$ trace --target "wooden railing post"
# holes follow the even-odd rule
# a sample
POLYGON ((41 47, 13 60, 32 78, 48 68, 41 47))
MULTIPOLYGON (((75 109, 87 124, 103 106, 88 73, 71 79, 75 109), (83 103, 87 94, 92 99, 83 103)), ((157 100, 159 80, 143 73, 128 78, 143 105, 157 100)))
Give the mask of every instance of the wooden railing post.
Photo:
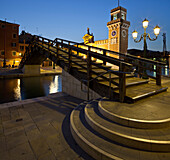
POLYGON ((58 65, 59 57, 59 44, 57 43, 57 39, 56 42, 56 49, 57 59, 57 63, 58 65))
POLYGON ((109 97, 111 100, 111 72, 109 72, 109 97))
POLYGON ((89 96, 90 86, 91 72, 92 69, 91 64, 91 56, 89 50, 87 53, 87 88, 88 86, 87 95, 87 100, 89 100, 89 96))
POLYGON ((48 50, 50 50, 50 40, 48 40, 48 50))
POLYGON ((68 71, 70 72, 72 65, 72 49, 70 47, 68 52, 69 54, 69 62, 68 71))
MULTIPOLYGON (((103 50, 103 56, 106 56, 106 50, 103 50)), ((106 65, 106 61, 103 60, 103 65, 106 65)))
POLYGON ((156 67, 156 84, 161 86, 161 66, 157 64, 156 67))
POLYGON ((42 38, 42 47, 44 47, 44 38, 42 38))
POLYGON ((125 66, 121 63, 120 62, 119 71, 121 72, 119 76, 119 99, 121 103, 124 102, 124 99, 126 95, 126 74, 122 72, 125 72, 125 66))
MULTIPOLYGON (((77 56, 79 56, 79 51, 77 50, 77 56)), ((77 48, 78 48, 79 44, 77 44, 77 48)))

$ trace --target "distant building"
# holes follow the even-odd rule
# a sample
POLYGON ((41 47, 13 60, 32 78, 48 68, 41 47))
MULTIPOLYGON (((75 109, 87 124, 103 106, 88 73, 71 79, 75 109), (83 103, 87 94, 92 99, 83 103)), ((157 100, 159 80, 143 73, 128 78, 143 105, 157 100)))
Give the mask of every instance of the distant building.
POLYGON ((108 38, 109 39, 94 41, 94 37, 92 33, 91 35, 88 28, 87 34, 84 35, 83 40, 84 38, 84 43, 90 46, 98 47, 101 48, 111 50, 116 52, 120 52, 125 54, 127 53, 128 43, 128 29, 130 25, 130 22, 126 20, 126 18, 127 10, 124 8, 120 6, 119 7, 112 9, 110 13, 111 17, 111 21, 108 22, 107 25, 109 31, 108 38))
POLYGON ((5 63, 8 67, 8 65, 18 65, 20 61, 21 57, 21 55, 19 53, 19 25, 17 24, 11 23, 4 21, 0 20, 0 67, 3 67, 5 63))

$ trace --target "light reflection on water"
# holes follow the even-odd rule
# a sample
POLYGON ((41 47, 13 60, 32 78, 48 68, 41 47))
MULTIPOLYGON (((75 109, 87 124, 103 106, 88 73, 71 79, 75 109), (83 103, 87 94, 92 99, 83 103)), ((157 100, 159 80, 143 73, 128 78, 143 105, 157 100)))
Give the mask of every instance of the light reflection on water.
MULTIPOLYGON (((169 68, 170 67, 166 66, 162 68, 162 75, 167 76, 169 76, 169 68)), ((147 71, 148 74, 152 76, 156 77, 156 72, 147 71)), ((154 65, 154 69, 156 70, 156 65, 154 65)))
POLYGON ((61 75, 56 75, 54 76, 35 77, 30 77, 18 79, 1 79, 0 82, 0 103, 2 103, 14 101, 21 100, 38 97, 45 96, 46 96, 49 94, 60 92, 62 91, 61 75))

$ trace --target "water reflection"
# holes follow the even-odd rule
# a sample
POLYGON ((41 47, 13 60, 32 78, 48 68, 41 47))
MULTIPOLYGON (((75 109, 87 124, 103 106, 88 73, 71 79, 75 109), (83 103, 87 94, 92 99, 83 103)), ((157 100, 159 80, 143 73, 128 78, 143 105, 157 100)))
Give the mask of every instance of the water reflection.
MULTIPOLYGON (((169 66, 167 65, 164 67, 162 67, 162 75, 167 76, 169 76, 170 75, 169 70, 169 66)), ((152 72, 147 70, 147 74, 153 76, 157 77, 156 76, 156 72, 152 72)), ((156 65, 153 66, 154 70, 156 70, 156 65)))
POLYGON ((62 90, 61 77, 60 75, 56 75, 56 76, 35 77, 31 77, 18 79, 6 79, 0 80, 0 103, 3 103, 13 101, 26 99, 38 97, 42 96, 46 96, 49 94, 59 92, 62 90))
POLYGON ((59 76, 55 77, 52 78, 54 78, 49 87, 49 92, 50 94, 55 93, 60 91, 60 87, 58 86, 61 86, 61 81, 59 76))
POLYGON ((17 100, 21 100, 21 94, 20 83, 20 79, 17 79, 16 86, 14 89, 14 98, 17 100))

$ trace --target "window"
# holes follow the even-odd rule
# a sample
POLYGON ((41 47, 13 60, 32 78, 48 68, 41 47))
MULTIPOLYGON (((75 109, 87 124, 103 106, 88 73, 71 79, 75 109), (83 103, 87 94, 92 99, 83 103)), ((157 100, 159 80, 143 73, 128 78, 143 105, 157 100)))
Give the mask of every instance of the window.
POLYGON ((16 30, 18 28, 15 26, 13 26, 13 29, 16 30))
POLYGON ((114 14, 113 16, 113 20, 116 20, 117 18, 117 14, 114 14))
POLYGON ((1 51, 1 55, 4 55, 6 53, 3 51, 1 51))
POLYGON ((17 35, 15 34, 13 34, 13 38, 16 38, 17 35))
POLYGON ((16 56, 16 51, 13 51, 12 54, 12 56, 16 56))
POLYGON ((122 13, 121 17, 124 21, 125 19, 125 15, 126 14, 122 13))
POLYGON ((3 24, 0 26, 3 28, 5 28, 5 25, 3 24))
POLYGON ((24 50, 24 46, 20 46, 20 50, 23 51, 24 50))
POLYGON ((111 40, 111 44, 116 44, 117 42, 117 38, 112 38, 111 40))
POLYGON ((12 43, 12 45, 11 43, 12 47, 16 47, 16 43, 12 43))

